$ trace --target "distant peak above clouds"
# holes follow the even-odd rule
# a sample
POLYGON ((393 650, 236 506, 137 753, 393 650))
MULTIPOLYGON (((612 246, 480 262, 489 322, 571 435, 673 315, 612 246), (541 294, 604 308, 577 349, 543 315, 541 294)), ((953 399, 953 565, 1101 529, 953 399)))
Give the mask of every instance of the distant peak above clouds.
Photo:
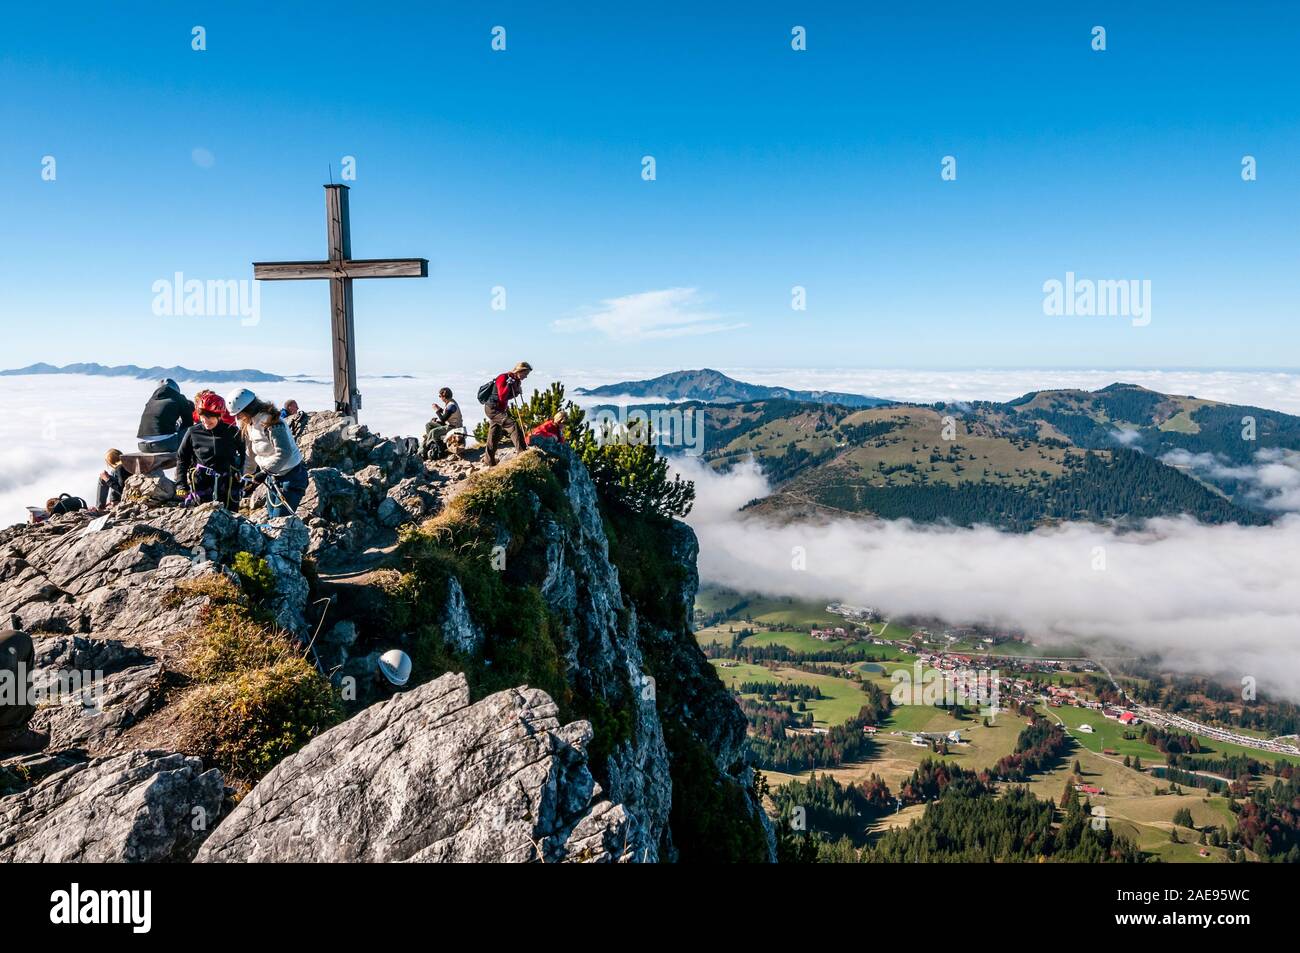
POLYGON ((0 376, 15 376, 69 374, 134 378, 144 380, 159 380, 168 378, 176 380, 218 383, 237 382, 281 382, 289 379, 284 376, 252 369, 218 370, 196 370, 181 366, 165 367, 156 366, 145 368, 135 365, 106 366, 96 363, 77 363, 65 365, 61 367, 42 362, 16 369, 0 370, 0 376))
POLYGON ((654 398, 672 401, 693 400, 715 403, 734 403, 773 399, 785 399, 803 402, 833 403, 849 407, 877 406, 889 402, 881 398, 848 393, 812 390, 796 390, 780 386, 751 384, 734 379, 716 370, 706 368, 671 372, 648 380, 629 381, 592 388, 579 388, 576 393, 583 396, 602 397, 626 396, 645 399, 654 398))

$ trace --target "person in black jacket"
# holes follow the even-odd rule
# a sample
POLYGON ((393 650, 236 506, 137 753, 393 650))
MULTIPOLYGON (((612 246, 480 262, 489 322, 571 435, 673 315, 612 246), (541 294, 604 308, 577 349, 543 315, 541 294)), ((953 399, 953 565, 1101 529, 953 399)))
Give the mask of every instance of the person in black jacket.
POLYGON ((140 451, 147 453, 173 453, 177 451, 183 435, 191 427, 195 410, 193 403, 183 396, 175 380, 164 379, 153 393, 142 414, 137 435, 140 451))
POLYGON ((181 440, 178 451, 177 482, 179 489, 186 494, 184 501, 186 506, 215 500, 230 510, 237 510, 240 494, 240 479, 245 460, 244 442, 222 398, 214 393, 203 393, 196 415, 200 424, 187 430, 181 440))

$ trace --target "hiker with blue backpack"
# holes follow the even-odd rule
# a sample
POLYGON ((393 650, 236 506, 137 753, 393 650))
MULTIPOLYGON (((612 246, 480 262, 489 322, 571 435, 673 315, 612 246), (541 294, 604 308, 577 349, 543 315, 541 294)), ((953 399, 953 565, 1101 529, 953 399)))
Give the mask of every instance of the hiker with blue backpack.
POLYGON ((479 388, 477 396, 483 407, 488 424, 488 429, 485 447, 486 466, 496 466, 496 446, 502 434, 508 434, 517 454, 522 453, 527 444, 521 425, 511 410, 511 401, 522 396, 522 382, 531 374, 532 366, 526 362, 519 362, 512 370, 499 375, 479 388))

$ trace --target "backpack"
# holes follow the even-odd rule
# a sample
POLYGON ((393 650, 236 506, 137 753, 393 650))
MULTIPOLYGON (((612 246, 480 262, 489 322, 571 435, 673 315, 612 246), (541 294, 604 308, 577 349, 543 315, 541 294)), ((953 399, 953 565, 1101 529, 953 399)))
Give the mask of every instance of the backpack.
POLYGON ((64 493, 59 495, 58 502, 50 512, 50 515, 61 515, 86 509, 87 505, 83 499, 64 493))
POLYGON ((477 392, 477 398, 480 404, 485 404, 494 397, 496 390, 496 381, 493 379, 480 386, 477 392))

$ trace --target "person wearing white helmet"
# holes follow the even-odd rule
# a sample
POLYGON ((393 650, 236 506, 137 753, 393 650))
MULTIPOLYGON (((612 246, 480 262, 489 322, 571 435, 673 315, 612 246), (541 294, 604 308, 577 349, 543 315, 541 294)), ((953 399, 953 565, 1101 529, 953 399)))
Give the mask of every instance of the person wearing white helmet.
POLYGON ((272 486, 268 487, 268 516, 272 518, 293 514, 305 494, 308 484, 308 472, 301 453, 286 422, 273 404, 259 399, 254 392, 246 388, 240 388, 231 394, 227 402, 230 411, 237 419, 247 450, 246 481, 253 487, 273 478, 272 486))

